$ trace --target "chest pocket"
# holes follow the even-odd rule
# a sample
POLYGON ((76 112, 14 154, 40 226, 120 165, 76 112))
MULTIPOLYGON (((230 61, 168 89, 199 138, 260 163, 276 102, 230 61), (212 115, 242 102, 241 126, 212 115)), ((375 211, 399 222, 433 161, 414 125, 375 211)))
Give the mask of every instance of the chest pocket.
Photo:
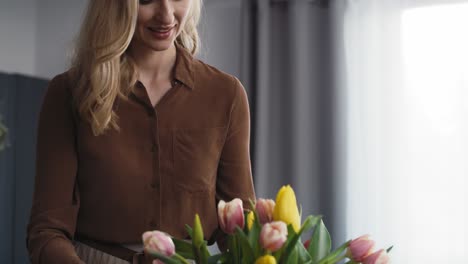
POLYGON ((217 168, 225 138, 226 127, 218 127, 214 128, 192 129, 185 129, 175 130, 173 138, 174 182, 177 186, 181 187, 189 191, 196 192, 206 191, 214 189, 216 181, 217 168))

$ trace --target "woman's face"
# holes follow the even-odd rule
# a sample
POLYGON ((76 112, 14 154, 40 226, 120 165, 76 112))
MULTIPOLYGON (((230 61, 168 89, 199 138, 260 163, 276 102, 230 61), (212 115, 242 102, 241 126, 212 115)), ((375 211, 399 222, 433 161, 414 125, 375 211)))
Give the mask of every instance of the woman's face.
POLYGON ((156 51, 160 51, 167 50, 174 42, 177 37, 181 32, 187 19, 191 5, 193 0, 139 0, 139 5, 136 29, 133 39, 133 42, 137 42, 146 46, 156 51))

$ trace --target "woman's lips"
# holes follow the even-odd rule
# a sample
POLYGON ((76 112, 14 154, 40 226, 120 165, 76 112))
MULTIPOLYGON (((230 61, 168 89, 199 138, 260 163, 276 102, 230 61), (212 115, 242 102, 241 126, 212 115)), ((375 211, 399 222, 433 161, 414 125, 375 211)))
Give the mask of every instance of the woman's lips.
POLYGON ((169 38, 172 34, 175 28, 175 26, 171 26, 173 27, 159 27, 161 28, 155 27, 148 27, 148 29, 153 37, 162 40, 169 38))

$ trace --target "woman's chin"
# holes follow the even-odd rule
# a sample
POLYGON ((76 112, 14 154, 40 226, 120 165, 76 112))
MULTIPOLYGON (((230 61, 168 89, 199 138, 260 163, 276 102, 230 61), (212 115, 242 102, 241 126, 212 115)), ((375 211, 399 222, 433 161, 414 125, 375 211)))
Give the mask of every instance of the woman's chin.
POLYGON ((146 46, 155 51, 163 51, 167 50, 173 46, 174 44, 175 39, 170 38, 172 39, 158 40, 154 40, 145 41, 145 46, 146 46))

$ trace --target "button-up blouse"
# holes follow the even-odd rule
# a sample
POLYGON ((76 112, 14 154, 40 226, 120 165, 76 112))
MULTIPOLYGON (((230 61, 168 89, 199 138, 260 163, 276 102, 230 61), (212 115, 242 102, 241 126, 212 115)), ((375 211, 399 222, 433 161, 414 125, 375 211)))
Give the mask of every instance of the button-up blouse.
POLYGON ((249 152, 250 126, 248 99, 242 84, 234 77, 220 71, 194 58, 183 48, 177 46, 177 56, 174 70, 175 84, 161 99, 156 106, 152 106, 145 87, 139 81, 127 100, 116 99, 114 110, 118 116, 119 131, 111 129, 98 136, 94 136, 90 125, 79 118, 72 102, 73 81, 68 72, 56 76, 50 83, 41 108, 38 130, 36 175, 34 198, 28 230, 27 244, 32 263, 80 263, 71 241, 78 235, 98 241, 118 243, 141 243, 141 233, 150 230, 161 230, 179 238, 186 238, 185 224, 192 225, 195 213, 200 215, 206 238, 210 237, 218 227, 217 210, 217 201, 240 198, 245 202, 255 198, 252 178, 249 152))

